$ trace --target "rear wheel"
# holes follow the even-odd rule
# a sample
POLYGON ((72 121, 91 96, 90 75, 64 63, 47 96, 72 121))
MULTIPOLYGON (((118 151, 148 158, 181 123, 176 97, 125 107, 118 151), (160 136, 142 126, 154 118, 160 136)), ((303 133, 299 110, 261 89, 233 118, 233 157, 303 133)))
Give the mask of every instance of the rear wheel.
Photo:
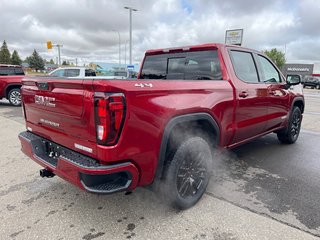
POLYGON ((320 89, 320 84, 317 84, 315 88, 318 90, 320 89))
POLYGON ((295 142, 298 138, 300 132, 302 117, 301 111, 299 107, 295 106, 294 106, 292 111, 291 114, 287 128, 277 133, 278 140, 283 143, 291 144, 295 142))
POLYGON ((169 204, 179 209, 187 209, 197 203, 204 193, 208 184, 210 178, 212 167, 212 151, 208 143, 204 138, 196 136, 192 136, 180 143, 175 151, 167 156, 171 157, 171 158, 164 174, 164 184, 162 184, 162 193, 169 202, 169 204))
POLYGON ((10 103, 11 104, 15 106, 20 106, 21 104, 21 96, 20 89, 18 88, 13 88, 15 89, 11 89, 8 94, 8 99, 10 103))

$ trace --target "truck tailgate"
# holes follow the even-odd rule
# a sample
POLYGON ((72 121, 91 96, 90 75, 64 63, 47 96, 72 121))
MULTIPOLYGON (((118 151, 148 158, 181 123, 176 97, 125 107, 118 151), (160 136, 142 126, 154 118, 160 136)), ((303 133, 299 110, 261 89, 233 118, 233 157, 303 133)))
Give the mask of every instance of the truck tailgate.
POLYGON ((94 126, 90 126, 93 120, 93 112, 85 112, 86 106, 85 98, 92 100, 90 103, 93 107, 93 98, 89 97, 92 95, 91 88, 92 80, 80 80, 52 78, 25 78, 23 82, 22 93, 26 119, 27 123, 41 127, 53 132, 60 133, 77 138, 85 139, 89 141, 95 142, 95 131, 94 126))

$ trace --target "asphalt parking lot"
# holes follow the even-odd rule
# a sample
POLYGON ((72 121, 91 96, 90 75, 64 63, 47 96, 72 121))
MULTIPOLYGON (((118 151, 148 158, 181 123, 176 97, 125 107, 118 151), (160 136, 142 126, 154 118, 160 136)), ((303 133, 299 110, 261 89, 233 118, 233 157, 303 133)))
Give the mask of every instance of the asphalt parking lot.
POLYGON ((168 239, 215 239, 219 240, 244 239, 318 239, 320 235, 320 210, 319 206, 320 192, 320 155, 319 151, 320 141, 320 91, 305 89, 306 106, 302 128, 298 142, 291 146, 279 144, 275 135, 269 135, 228 152, 223 153, 221 160, 215 164, 215 171, 206 194, 196 206, 186 211, 178 212, 167 207, 148 189, 140 188, 128 196, 121 193, 106 196, 89 194, 57 177, 50 179, 41 179, 38 175, 39 166, 20 152, 20 144, 17 138, 18 133, 25 129, 21 109, 9 106, 6 101, 0 101, 0 204, 0 239, 168 239))

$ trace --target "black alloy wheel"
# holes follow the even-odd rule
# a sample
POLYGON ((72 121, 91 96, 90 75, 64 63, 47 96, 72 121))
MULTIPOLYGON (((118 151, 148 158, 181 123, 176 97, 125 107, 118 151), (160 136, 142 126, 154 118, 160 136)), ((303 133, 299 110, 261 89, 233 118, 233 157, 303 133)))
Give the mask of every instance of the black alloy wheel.
POLYGON ((177 188, 179 195, 183 198, 193 197, 199 190, 204 182, 205 178, 208 173, 206 168, 206 164, 204 162, 205 160, 200 158, 192 159, 192 158, 189 154, 180 166, 178 170, 176 182, 177 188))
POLYGON ((198 202, 204 193, 209 182, 212 170, 213 159, 212 149, 208 143, 204 138, 197 136, 191 136, 180 143, 176 150, 171 154, 168 155, 173 157, 172 158, 169 165, 165 173, 164 183, 162 187, 162 193, 165 199, 174 207, 180 209, 186 209, 191 207, 198 202))
POLYGON ((296 106, 294 106, 289 120, 287 128, 277 133, 278 139, 280 142, 290 144, 295 143, 298 138, 300 131, 301 127, 302 115, 300 108, 296 106))

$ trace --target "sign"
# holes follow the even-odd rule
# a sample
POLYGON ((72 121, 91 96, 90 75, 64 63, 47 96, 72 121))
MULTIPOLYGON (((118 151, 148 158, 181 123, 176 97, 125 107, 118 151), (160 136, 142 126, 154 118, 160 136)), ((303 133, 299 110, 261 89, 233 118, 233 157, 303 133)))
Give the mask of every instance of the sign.
POLYGON ((134 70, 134 65, 127 65, 127 69, 130 70, 134 70))
POLYGON ((234 45, 238 45, 241 46, 243 37, 243 29, 236 29, 234 30, 226 30, 225 41, 226 44, 234 45))
POLYGON ((52 49, 52 42, 51 41, 47 41, 47 49, 52 49))
POLYGON ((306 68, 300 67, 302 68, 296 67, 288 67, 287 70, 287 72, 310 72, 310 69, 305 67, 306 68))

